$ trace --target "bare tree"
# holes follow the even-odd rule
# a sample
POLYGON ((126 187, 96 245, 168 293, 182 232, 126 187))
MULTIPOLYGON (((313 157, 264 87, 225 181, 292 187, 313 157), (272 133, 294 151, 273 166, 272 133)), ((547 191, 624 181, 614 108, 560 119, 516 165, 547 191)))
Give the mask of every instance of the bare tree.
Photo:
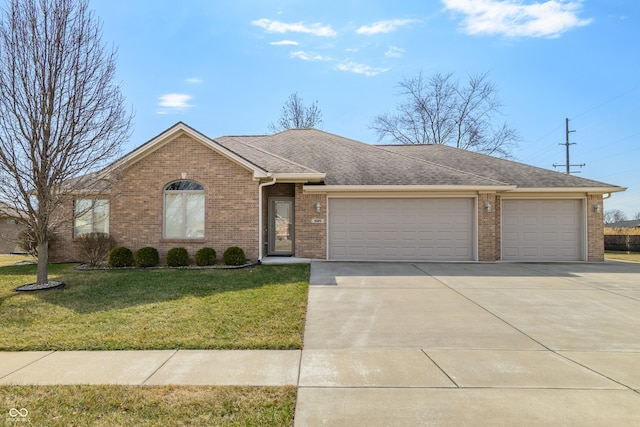
POLYGON ((63 205, 79 189, 95 188, 101 177, 97 171, 119 155, 122 143, 129 138, 132 116, 126 111, 119 85, 114 82, 116 54, 115 49, 107 50, 102 41, 101 23, 88 8, 88 0, 10 0, 2 15, 0 26, 0 199, 22 213, 22 220, 36 240, 38 257, 37 284, 48 284, 48 237, 62 221, 63 205))
POLYGON ((612 209, 614 210, 609 210, 605 211, 604 216, 604 223, 607 224, 611 224, 616 222, 628 220, 627 219, 625 214, 622 210, 618 209, 612 209))
POLYGON ((416 77, 406 78, 399 83, 399 95, 404 99, 397 105, 395 113, 385 113, 375 117, 371 126, 377 133, 380 141, 386 139, 394 143, 411 144, 444 144, 464 149, 502 157, 509 157, 511 149, 519 138, 518 132, 504 122, 498 123, 498 118, 502 112, 502 104, 497 97, 497 88, 489 81, 487 73, 468 77, 469 81, 464 85, 453 79, 453 74, 443 74, 437 73, 429 77, 419 73, 416 77))
POLYGON ((639 220, 640 220, 640 212, 638 212, 634 215, 634 219, 639 220))
POLYGON ((317 100, 309 106, 305 106, 302 98, 296 93, 291 94, 281 110, 281 116, 275 123, 273 122, 268 125, 269 131, 274 133, 289 129, 302 129, 317 128, 321 126, 322 122, 322 114, 318 106, 317 100))

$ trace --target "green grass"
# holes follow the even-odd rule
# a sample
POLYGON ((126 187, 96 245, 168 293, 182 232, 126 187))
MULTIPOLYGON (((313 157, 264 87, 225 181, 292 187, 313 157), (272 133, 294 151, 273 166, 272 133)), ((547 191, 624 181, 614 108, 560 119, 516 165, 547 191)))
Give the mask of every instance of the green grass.
POLYGON ((11 266, 18 262, 25 261, 36 261, 32 256, 28 255, 16 255, 4 254, 0 254, 0 267, 11 266))
POLYGON ((10 425, 64 426, 210 426, 292 426, 296 395, 296 387, 209 387, 167 386, 84 386, 0 386, 0 406, 2 410, 0 421, 10 425), (10 408, 25 409, 29 412, 24 419, 9 416, 10 408))
POLYGON ((607 251, 605 254, 605 259, 615 260, 619 260, 636 262, 640 262, 640 253, 615 252, 611 251, 607 251))
POLYGON ((302 345, 309 273, 309 265, 261 266, 240 270, 176 269, 77 271, 72 264, 50 265, 50 279, 65 281, 65 289, 30 292, 14 292, 14 287, 35 281, 36 266, 0 267, 0 351, 43 350, 190 349, 300 349, 302 345))

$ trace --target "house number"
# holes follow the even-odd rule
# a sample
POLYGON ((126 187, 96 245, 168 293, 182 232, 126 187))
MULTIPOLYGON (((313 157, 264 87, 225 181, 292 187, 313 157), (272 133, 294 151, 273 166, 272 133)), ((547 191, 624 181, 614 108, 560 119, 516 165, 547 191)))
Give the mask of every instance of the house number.
POLYGON ((324 223, 324 219, 320 218, 313 218, 311 221, 311 223, 316 224, 320 224, 324 223))

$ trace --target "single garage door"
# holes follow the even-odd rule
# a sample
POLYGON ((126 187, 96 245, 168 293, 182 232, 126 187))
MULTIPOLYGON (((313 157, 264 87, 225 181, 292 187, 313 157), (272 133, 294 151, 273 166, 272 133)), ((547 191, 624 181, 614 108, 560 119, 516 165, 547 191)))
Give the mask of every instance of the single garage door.
POLYGON ((475 259, 474 242, 474 199, 329 199, 329 259, 356 260, 432 260, 467 261, 475 259))
POLYGON ((576 261, 584 259, 583 248, 584 225, 581 200, 503 200, 502 207, 502 260, 540 261, 576 261))

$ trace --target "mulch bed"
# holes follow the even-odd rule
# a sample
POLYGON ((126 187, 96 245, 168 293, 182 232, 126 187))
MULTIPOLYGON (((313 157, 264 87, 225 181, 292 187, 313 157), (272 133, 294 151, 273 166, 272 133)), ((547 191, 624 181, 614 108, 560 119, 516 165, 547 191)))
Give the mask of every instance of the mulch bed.
POLYGON ((48 283, 42 284, 33 283, 19 286, 14 289, 16 291, 37 291, 41 290, 62 289, 65 285, 65 283, 61 281, 49 281, 48 283))

